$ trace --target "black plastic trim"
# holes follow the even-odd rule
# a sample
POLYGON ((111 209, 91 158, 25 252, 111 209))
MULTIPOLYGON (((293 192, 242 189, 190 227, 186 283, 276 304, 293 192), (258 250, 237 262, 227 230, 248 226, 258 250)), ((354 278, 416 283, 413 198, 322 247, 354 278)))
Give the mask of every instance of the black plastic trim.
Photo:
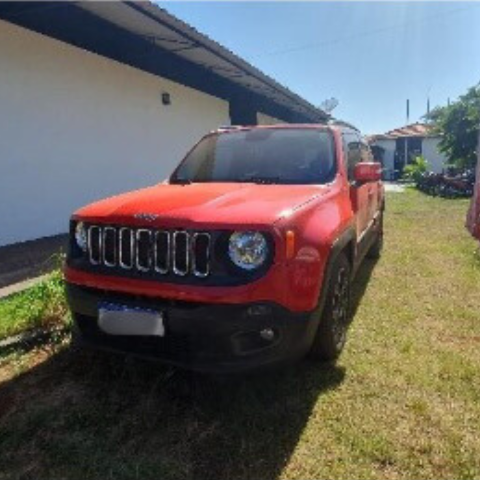
POLYGON ((117 351, 160 360, 190 369, 208 372, 241 372, 278 365, 299 359, 307 353, 313 341, 316 329, 316 319, 312 318, 312 312, 294 313, 277 304, 269 302, 228 305, 176 301, 123 294, 66 284, 67 299, 72 311, 77 333, 76 338, 80 344, 99 349, 117 351), (163 311, 165 320, 165 337, 112 336, 104 333, 99 329, 97 319, 99 304, 104 302, 116 303, 134 308, 145 308, 163 311), (266 328, 272 328, 277 335, 271 344, 253 345, 251 349, 245 350, 242 338, 259 332, 266 328), (251 308, 260 305, 264 314, 252 315, 251 308))

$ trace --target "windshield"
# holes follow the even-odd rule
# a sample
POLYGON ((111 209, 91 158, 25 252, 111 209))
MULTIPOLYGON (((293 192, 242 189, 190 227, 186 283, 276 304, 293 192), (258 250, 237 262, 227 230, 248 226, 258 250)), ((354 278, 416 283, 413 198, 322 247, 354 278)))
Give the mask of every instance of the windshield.
POLYGON ((227 132, 211 135, 203 139, 187 156, 171 177, 171 183, 207 182, 245 182, 291 184, 323 184, 333 180, 336 170, 333 140, 330 131, 309 129, 254 129, 235 132, 227 132))

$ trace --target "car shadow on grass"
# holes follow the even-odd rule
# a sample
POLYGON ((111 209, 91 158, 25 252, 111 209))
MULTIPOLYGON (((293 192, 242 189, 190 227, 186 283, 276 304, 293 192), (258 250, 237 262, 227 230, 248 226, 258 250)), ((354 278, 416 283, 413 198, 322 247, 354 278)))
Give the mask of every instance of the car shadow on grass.
POLYGON ((379 260, 366 258, 361 265, 357 272, 352 285, 351 308, 353 321, 355 320, 355 316, 359 307, 364 296, 374 270, 379 260))
MULTIPOLYGON (((343 367, 305 361, 280 371, 253 376, 214 377, 197 375, 151 362, 110 354, 79 352, 65 346, 50 355, 38 354, 44 361, 11 380, 0 385, 0 478, 129 479, 249 479, 253 478, 272 479, 278 478, 293 452, 315 406, 323 401, 346 378, 343 367)), ((353 293, 354 311, 360 301, 373 268, 373 263, 369 262, 358 273, 353 293)))

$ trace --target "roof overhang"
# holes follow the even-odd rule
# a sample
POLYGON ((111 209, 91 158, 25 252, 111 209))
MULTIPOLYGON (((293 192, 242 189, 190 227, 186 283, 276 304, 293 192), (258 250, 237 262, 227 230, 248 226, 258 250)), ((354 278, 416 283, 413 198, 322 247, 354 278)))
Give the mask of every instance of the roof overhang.
POLYGON ((226 100, 248 100, 259 111, 293 122, 323 122, 329 119, 328 115, 217 43, 150 2, 103 1, 63 2, 14 2, 0 2, 0 19, 7 21, 139 69, 174 81, 226 100))

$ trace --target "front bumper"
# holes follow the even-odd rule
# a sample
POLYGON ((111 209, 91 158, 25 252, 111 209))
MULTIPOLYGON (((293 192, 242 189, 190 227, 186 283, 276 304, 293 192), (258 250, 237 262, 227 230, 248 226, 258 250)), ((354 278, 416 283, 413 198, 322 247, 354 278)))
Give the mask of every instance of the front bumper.
POLYGON ((295 361, 307 353, 313 341, 319 316, 312 313, 293 313, 275 303, 256 303, 237 305, 207 304, 157 299, 88 288, 67 283, 67 296, 76 326, 76 338, 79 343, 97 348, 131 353, 139 356, 160 359, 166 362, 194 370, 209 372, 240 372, 295 361), (165 319, 165 337, 110 335, 103 332, 98 326, 98 305, 104 302, 114 303, 130 307, 146 308, 162 311, 165 319), (259 333, 265 329, 270 329, 275 333, 272 340, 265 339, 259 333))

